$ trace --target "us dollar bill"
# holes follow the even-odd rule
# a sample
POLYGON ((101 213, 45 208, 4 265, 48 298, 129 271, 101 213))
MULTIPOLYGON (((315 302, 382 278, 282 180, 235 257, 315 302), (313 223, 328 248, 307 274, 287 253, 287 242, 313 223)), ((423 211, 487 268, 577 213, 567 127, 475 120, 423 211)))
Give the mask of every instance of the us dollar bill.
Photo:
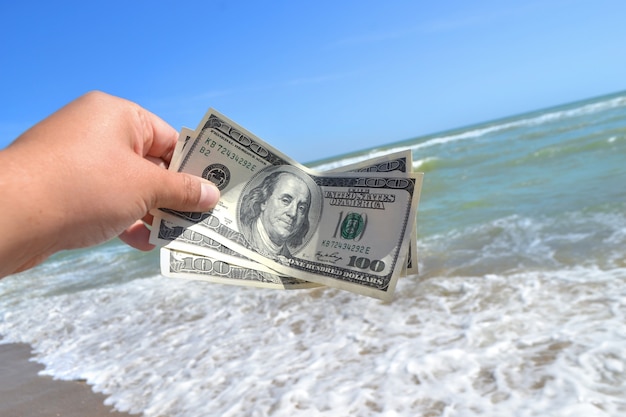
MULTIPOLYGON (((210 262, 222 261, 229 265, 234 265, 240 268, 238 276, 257 276, 257 273, 240 274, 246 268, 255 270, 269 275, 272 279, 257 280, 251 279, 238 280, 235 276, 225 280, 220 276, 216 276, 213 282, 271 288, 296 289, 316 287, 320 285, 293 278, 277 275, 274 271, 262 264, 247 258, 214 240, 181 226, 163 219, 157 213, 153 224, 157 233, 153 238, 153 243, 157 245, 164 245, 172 252, 178 251, 194 254, 208 258, 210 262)), ((384 172, 398 174, 405 173, 412 165, 412 155, 409 149, 375 157, 328 171, 339 172, 343 170, 358 172, 384 172)), ((182 128, 180 138, 170 164, 170 169, 176 169, 178 165, 176 161, 180 159, 184 150, 184 144, 188 143, 193 134, 190 129, 182 128)), ((180 277, 182 275, 162 260, 161 273, 166 276, 180 277)), ((407 259, 411 257, 412 248, 416 248, 413 239, 410 243, 407 259)), ((400 275, 412 274, 411 265, 407 260, 407 270, 400 275)), ((187 279, 200 279, 197 274, 184 274, 187 279)), ((176 259, 168 252, 169 259, 176 259)), ((203 280, 211 281, 204 276, 203 280)), ((412 239, 416 237, 413 233, 412 239)))
POLYGON ((182 222, 190 229, 215 240, 246 257, 261 263, 280 274, 383 299, 390 299, 403 264, 414 224, 421 186, 422 173, 408 173, 401 178, 385 173, 370 172, 317 174, 276 150, 254 135, 215 111, 210 110, 194 133, 195 136, 180 164, 179 171, 201 176, 214 182, 223 193, 216 209, 206 213, 185 213, 167 210, 163 218, 175 223, 182 222))
MULTIPOLYGON (((170 277, 200 280, 225 284, 260 287, 287 290, 319 287, 321 285, 292 277, 280 276, 274 271, 262 264, 245 257, 214 240, 177 224, 163 219, 159 211, 154 213, 153 226, 150 242, 158 246, 164 246, 168 249, 161 252, 161 274, 170 277), (206 268, 207 265, 227 265, 228 274, 221 272, 223 268, 206 268), (195 268, 185 267, 189 262, 203 266, 195 268), (185 263, 181 264, 180 259, 186 259, 185 263)), ((194 135, 194 131, 188 128, 182 127, 168 169, 177 171, 185 154, 187 146, 194 135)))
POLYGON ((274 273, 261 271, 230 264, 222 260, 196 254, 177 251, 167 248, 161 248, 160 259, 162 272, 169 277, 197 280, 230 285, 241 285, 257 287, 283 289, 293 289, 312 288, 320 285, 289 277, 279 276, 274 273))
MULTIPOLYGON (((203 236, 196 232, 186 233, 185 227, 163 220, 157 211, 153 224, 157 232, 152 237, 152 243, 159 246, 167 245, 171 249, 184 251, 225 260, 230 263, 267 272, 269 268, 260 263, 253 261, 222 245, 218 242, 203 236)), ((374 157, 351 164, 331 169, 325 172, 339 172, 343 171, 356 172, 384 172, 395 175, 402 175, 412 168, 412 154, 410 150, 403 150, 374 157)), ((416 246, 416 233, 414 228, 409 245, 406 268, 402 275, 417 273, 416 262, 411 261, 417 259, 416 246)), ((184 148, 182 144, 187 144, 194 132, 183 127, 179 141, 170 165, 170 169, 177 169, 180 158, 184 148)))
MULTIPOLYGON (((407 172, 411 172, 413 167, 412 152, 407 149, 361 161, 356 163, 340 167, 326 171, 327 172, 385 172, 393 175, 397 174, 402 175, 407 172)), ((413 227, 406 258, 405 267, 401 275, 409 275, 418 273, 417 251, 417 228, 413 227)))
POLYGON ((153 224, 154 228, 158 234, 156 238, 152 240, 153 244, 167 247, 168 249, 191 253, 215 259, 221 260, 229 264, 275 274, 276 272, 262 264, 247 258, 217 241, 188 228, 162 218, 158 218, 158 221, 153 224))

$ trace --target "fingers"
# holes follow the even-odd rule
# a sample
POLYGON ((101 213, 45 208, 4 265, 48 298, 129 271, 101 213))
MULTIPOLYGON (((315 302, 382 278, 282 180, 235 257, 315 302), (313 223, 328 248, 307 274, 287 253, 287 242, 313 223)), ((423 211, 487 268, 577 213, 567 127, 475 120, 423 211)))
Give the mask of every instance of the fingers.
POLYGON ((119 237, 123 242, 132 247, 139 250, 146 251, 152 250, 155 246, 149 243, 150 230, 147 227, 141 220, 138 220, 123 232, 119 237))
POLYGON ((151 225, 153 224, 154 218, 152 214, 148 213, 140 220, 142 220, 144 224, 151 225))
MULTIPOLYGON (((209 210, 215 207, 220 197, 220 192, 216 185, 206 180, 200 180, 201 194, 199 204, 202 207, 208 207, 209 210)), ((207 211, 206 209, 201 211, 207 211)))
MULTIPOLYGON (((161 181, 155 182, 158 186, 154 200, 154 204, 149 208, 169 208, 182 211, 203 212, 210 210, 217 204, 221 193, 214 184, 197 177, 186 174, 167 171, 162 169, 157 170, 163 174, 161 181)), ((152 224, 153 216, 148 213, 142 219, 135 222, 119 235, 120 240, 132 247, 144 251, 152 250, 155 246, 149 243, 150 230, 145 223, 152 224)))
POLYGON ((163 159, 168 162, 170 161, 174 148, 178 139, 178 132, 166 122, 154 114, 144 109, 140 109, 140 115, 144 131, 143 135, 144 145, 144 155, 163 159))
POLYGON ((169 171, 161 169, 156 170, 160 172, 157 178, 153 178, 155 186, 152 207, 149 209, 160 208, 167 208, 181 211, 204 212, 208 211, 215 207, 220 197, 220 191, 214 184, 201 178, 187 174, 169 171))
MULTIPOLYGON (((165 170, 170 161, 178 139, 178 132, 162 119, 149 111, 137 106, 135 114, 140 122, 136 125, 140 146, 134 150, 151 164, 141 164, 143 171, 140 188, 147 204, 148 211, 158 208, 167 208, 180 211, 205 212, 214 208, 220 197, 220 192, 215 185, 201 178, 182 173, 165 170)), ((151 250, 154 246, 148 243, 150 232, 145 223, 138 220, 120 235, 120 239, 131 246, 141 250, 151 250)), ((144 217, 144 221, 151 222, 151 218, 144 217)))
POLYGON ((157 157, 150 156, 146 156, 145 159, 151 162, 161 168, 167 169, 168 168, 168 164, 164 159, 157 157))

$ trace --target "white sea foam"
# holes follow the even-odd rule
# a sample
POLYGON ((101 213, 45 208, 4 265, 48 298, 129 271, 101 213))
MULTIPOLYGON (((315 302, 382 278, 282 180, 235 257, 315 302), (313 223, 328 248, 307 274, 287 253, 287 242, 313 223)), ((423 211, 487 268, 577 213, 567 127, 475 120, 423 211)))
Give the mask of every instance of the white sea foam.
POLYGON ((142 412, 147 416, 193 417, 200 415, 240 416, 433 415, 462 416, 506 415, 523 416, 616 416, 626 411, 626 375, 626 271, 617 249, 614 261, 588 265, 564 263, 564 249, 595 242, 605 251, 624 245, 625 216, 602 212, 588 217, 574 212, 561 215, 559 221, 512 216, 420 241, 421 276, 400 279, 394 302, 386 303, 333 289, 284 292, 234 287, 157 277, 115 281, 92 287, 82 284, 80 276, 68 274, 66 266, 80 259, 86 270, 105 254, 119 260, 136 252, 119 245, 73 257, 67 256, 19 276, 7 278, 0 287, 0 332, 8 341, 32 343, 47 373, 61 379, 83 379, 108 396, 107 402, 122 411, 142 412), (497 274, 480 272, 484 266, 497 274))
POLYGON ((459 416, 507 415, 529 416, 614 415, 625 412, 626 366, 626 269, 604 270, 576 267, 566 270, 471 277, 432 278, 424 281, 411 277, 400 280, 397 298, 390 304, 333 290, 310 290, 299 292, 265 291, 167 279, 158 277, 135 280, 118 285, 43 298, 24 298, 3 314, 0 330, 11 341, 34 343, 39 359, 47 365, 45 373, 64 379, 86 379, 95 389, 109 395, 107 402, 122 410, 153 416, 188 416, 209 415, 232 416, 440 415, 459 416))
POLYGON ((439 160, 439 158, 435 157, 427 157, 422 159, 416 160, 414 160, 412 166, 413 171, 419 171, 423 165, 439 160))
POLYGON ((610 269, 624 265, 626 255, 620 248, 626 247, 626 215, 621 213, 603 212, 590 213, 574 211, 551 216, 532 218, 519 215, 514 215, 423 238, 418 243, 420 257, 428 260, 427 268, 420 268, 423 276, 458 275, 478 276, 496 271, 508 273, 537 269, 544 270, 566 269, 576 265, 580 265, 610 269))

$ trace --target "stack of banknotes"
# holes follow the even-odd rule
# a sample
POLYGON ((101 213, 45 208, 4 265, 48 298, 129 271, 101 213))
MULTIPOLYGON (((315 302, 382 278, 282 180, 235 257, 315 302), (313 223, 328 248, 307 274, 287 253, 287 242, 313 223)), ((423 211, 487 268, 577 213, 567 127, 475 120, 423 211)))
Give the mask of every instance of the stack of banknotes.
POLYGON ((327 286, 391 301, 398 277, 417 272, 416 219, 423 174, 412 172, 412 156, 409 150, 394 153, 325 172, 317 172, 298 163, 220 113, 210 108, 195 130, 182 129, 169 169, 202 177, 216 184, 221 192, 221 199, 213 211, 201 213, 160 209, 155 212, 150 242, 160 247, 161 272, 165 276, 229 284, 281 289, 297 289, 327 286))

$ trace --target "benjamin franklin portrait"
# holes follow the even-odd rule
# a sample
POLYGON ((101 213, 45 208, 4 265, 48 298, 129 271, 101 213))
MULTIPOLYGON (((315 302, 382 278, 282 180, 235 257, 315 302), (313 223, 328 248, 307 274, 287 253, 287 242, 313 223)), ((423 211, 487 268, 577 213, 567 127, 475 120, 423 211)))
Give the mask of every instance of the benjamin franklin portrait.
POLYGON ((315 231, 321 215, 321 193, 318 187, 310 177, 300 170, 291 166, 273 166, 263 170, 252 179, 244 189, 239 204, 239 229, 250 246, 258 252, 273 259, 290 258, 294 252, 304 245, 315 231))

